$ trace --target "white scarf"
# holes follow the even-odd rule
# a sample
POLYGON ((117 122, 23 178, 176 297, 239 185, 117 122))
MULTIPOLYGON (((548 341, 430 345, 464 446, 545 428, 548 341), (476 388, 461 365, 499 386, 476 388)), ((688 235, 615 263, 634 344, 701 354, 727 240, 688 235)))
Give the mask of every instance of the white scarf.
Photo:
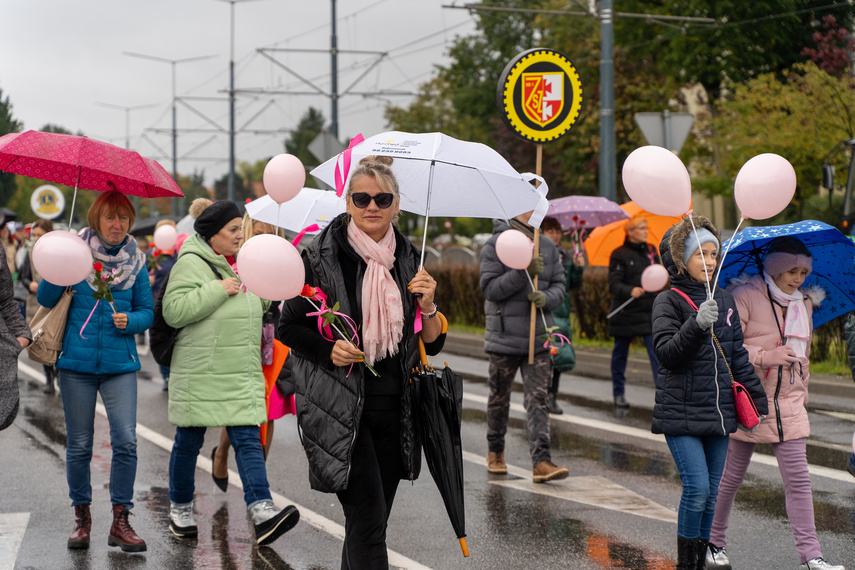
POLYGON ((359 229, 351 219, 347 229, 348 242, 367 264, 367 268, 363 277, 362 290, 363 345, 366 361, 370 366, 387 355, 391 356, 397 353, 399 343, 403 336, 403 306, 400 292, 390 272, 395 260, 396 239, 391 223, 386 234, 380 241, 376 242, 359 229))
POLYGON ((780 290, 771 277, 765 271, 763 276, 774 301, 787 308, 783 333, 786 339, 786 344, 792 347, 797 356, 804 357, 811 338, 811 333, 808 315, 804 302, 804 295, 799 289, 795 290, 793 294, 789 295, 780 290))

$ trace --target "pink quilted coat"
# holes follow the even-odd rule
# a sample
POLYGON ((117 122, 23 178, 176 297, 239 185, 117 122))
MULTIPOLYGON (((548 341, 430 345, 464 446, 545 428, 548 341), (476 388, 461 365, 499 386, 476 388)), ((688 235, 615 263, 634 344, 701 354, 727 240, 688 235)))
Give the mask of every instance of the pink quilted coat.
MULTIPOLYGON (((753 433, 738 431, 730 436, 741 441, 760 443, 771 443, 806 438, 811 432, 805 405, 808 401, 809 360, 805 359, 801 367, 797 363, 794 367, 784 366, 779 380, 779 367, 765 365, 764 358, 766 351, 774 349, 782 343, 777 323, 783 327, 784 319, 782 307, 770 301, 766 284, 762 276, 754 275, 732 290, 744 334, 744 345, 757 374, 764 386, 769 404, 769 413, 753 433)), ((812 329, 813 300, 808 292, 801 290, 805 295, 805 305, 812 329)), ((806 357, 810 357, 810 346, 808 345, 806 357)))

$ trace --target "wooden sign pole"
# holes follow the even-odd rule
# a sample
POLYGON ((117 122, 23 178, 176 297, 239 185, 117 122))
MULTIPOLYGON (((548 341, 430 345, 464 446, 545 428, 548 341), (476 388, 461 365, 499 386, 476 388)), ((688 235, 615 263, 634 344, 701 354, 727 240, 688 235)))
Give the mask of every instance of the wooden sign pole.
MULTIPOLYGON (((535 338, 536 318, 538 309, 532 301, 531 310, 529 345, 529 364, 534 364, 535 338)), ((536 155, 536 174, 541 177, 542 163, 542 144, 538 143, 536 146, 537 150, 536 155)), ((534 229, 534 247, 533 256, 536 257, 539 255, 539 242, 540 236, 539 227, 534 229)), ((535 292, 538 286, 538 276, 536 275, 532 279, 535 292)), ((537 187, 540 184, 538 180, 537 187)))

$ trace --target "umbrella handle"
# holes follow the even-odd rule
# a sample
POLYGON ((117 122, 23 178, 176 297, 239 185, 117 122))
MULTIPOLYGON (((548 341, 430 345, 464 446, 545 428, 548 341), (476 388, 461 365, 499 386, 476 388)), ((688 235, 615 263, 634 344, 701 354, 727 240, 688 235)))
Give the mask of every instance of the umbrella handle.
MULTIPOLYGON (((419 352, 421 364, 424 366, 428 365, 427 357, 424 342, 419 334, 419 352)), ((442 312, 437 312, 437 316, 440 320, 441 326, 441 334, 446 334, 448 330, 448 322, 446 318, 442 312)))
POLYGON ((466 542, 466 538, 462 536, 459 540, 459 541, 464 557, 468 557, 469 555, 468 547, 466 542))

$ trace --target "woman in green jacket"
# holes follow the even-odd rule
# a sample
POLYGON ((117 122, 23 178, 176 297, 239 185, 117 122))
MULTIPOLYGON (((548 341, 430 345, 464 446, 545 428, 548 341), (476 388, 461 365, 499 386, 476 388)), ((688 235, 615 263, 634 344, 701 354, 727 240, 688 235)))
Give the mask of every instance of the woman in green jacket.
POLYGON ((163 317, 170 326, 180 329, 171 360, 169 399, 169 421, 177 426, 169 467, 170 530, 177 537, 195 537, 198 533, 193 513, 194 476, 197 458, 208 426, 225 426, 234 449, 246 501, 259 545, 269 544, 293 527, 299 519, 299 512, 291 505, 280 511, 274 506, 269 489, 258 426, 266 422, 265 387, 261 363, 262 316, 270 304, 249 292, 242 292, 234 267, 234 255, 238 252, 242 237, 240 212, 233 201, 218 201, 209 206, 196 220, 194 227, 197 233, 185 241, 170 275, 163 301, 163 317))

